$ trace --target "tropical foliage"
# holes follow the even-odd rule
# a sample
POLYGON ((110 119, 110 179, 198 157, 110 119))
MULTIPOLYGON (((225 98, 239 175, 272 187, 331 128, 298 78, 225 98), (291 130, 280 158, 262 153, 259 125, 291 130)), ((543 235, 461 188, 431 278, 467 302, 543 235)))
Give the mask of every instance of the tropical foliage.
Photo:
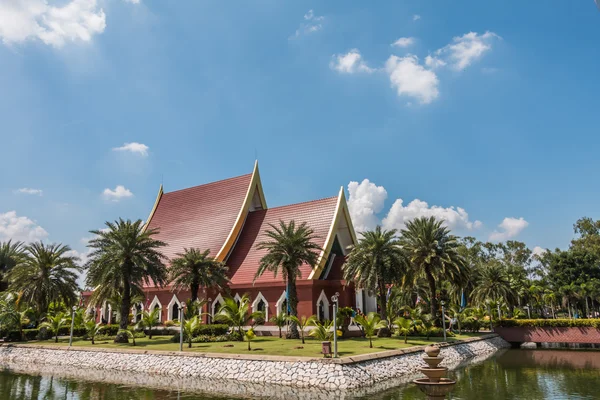
POLYGON ((160 323, 160 308, 156 308, 150 311, 145 311, 142 313, 140 321, 136 324, 139 329, 147 329, 148 333, 149 339, 152 339, 152 329, 160 323))
POLYGON ((176 258, 172 259, 169 271, 169 280, 173 286, 173 290, 179 291, 189 289, 191 294, 192 303, 198 299, 198 293, 200 288, 222 289, 227 284, 228 280, 227 273, 228 269, 224 263, 220 262, 209 256, 210 250, 201 251, 200 249, 190 248, 192 249, 184 249, 184 253, 178 253, 176 258))
MULTIPOLYGON (((167 270, 164 264, 165 257, 159 250, 167 244, 153 238, 159 231, 152 229, 145 229, 142 220, 133 221, 120 219, 115 222, 106 222, 107 229, 90 231, 95 237, 87 245, 93 250, 86 265, 88 273, 86 282, 87 286, 95 288, 95 294, 101 298, 117 291, 122 292, 122 298, 120 306, 120 329, 127 330, 129 312, 131 307, 133 295, 142 291, 143 285, 152 285, 163 286, 167 280, 167 270)), ((129 342, 126 334, 116 336, 115 342, 129 342)))
POLYGON ((243 327, 249 325, 259 319, 264 319, 264 312, 258 311, 250 312, 250 300, 248 295, 244 294, 239 301, 231 297, 224 298, 224 303, 220 308, 218 312, 215 316, 215 320, 227 324, 236 330, 240 339, 243 340, 244 336, 244 331, 243 327))
MULTIPOLYGON (((257 244, 257 249, 267 251, 260 261, 260 265, 255 276, 255 280, 269 270, 276 276, 280 273, 282 277, 287 283, 290 316, 297 316, 298 299, 296 285, 296 279, 301 277, 301 265, 306 264, 313 267, 317 264, 319 253, 322 249, 315 242, 316 237, 313 230, 305 223, 298 224, 293 220, 288 223, 281 220, 278 226, 270 224, 270 229, 263 232, 267 239, 257 244)), ((299 332, 296 324, 292 319, 288 333, 291 338, 299 338, 299 332)))
POLYGON ((369 312, 366 316, 362 315, 357 316, 355 320, 361 327, 364 334, 369 340, 369 347, 372 348, 373 346, 372 342, 372 338, 375 334, 377 330, 389 327, 388 326, 387 321, 381 319, 379 315, 374 312, 369 312))
POLYGON ((54 315, 50 315, 46 317, 45 321, 40 324, 40 328, 46 328, 52 331, 52 332, 55 337, 55 342, 58 343, 59 331, 70 323, 70 319, 66 313, 60 312, 54 315))
POLYGON ((288 317, 289 320, 297 325, 300 335, 302 343, 303 344, 305 344, 305 331, 308 326, 314 325, 317 319, 315 315, 309 316, 310 317, 303 316, 299 319, 298 317, 293 315, 288 317))

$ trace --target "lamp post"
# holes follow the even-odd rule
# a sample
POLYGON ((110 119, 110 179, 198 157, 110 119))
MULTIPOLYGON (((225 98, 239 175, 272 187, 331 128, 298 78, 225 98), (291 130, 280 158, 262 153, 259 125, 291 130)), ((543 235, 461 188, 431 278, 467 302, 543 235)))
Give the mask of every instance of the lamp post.
POLYGON ((528 303, 525 307, 527 310, 528 314, 528 318, 531 319, 530 306, 528 303))
POLYGON ((444 341, 446 341, 446 334, 445 317, 445 301, 442 300, 441 303, 442 311, 442 315, 443 333, 444 341))
POLYGON ((186 306, 184 302, 183 305, 182 303, 179 310, 180 312, 180 350, 182 353, 183 349, 183 338, 184 318, 184 310, 186 306))
POLYGON ((72 317, 70 333, 69 346, 70 348, 72 345, 74 329, 74 319, 77 308, 78 307, 74 306, 72 308, 72 317))
POLYGON ((213 314, 212 298, 210 297, 209 296, 207 306, 208 310, 207 321, 208 319, 208 324, 211 324, 212 322, 212 312, 213 314))
POLYGON ((338 304, 339 292, 336 292, 331 298, 331 299, 333 303, 333 312, 334 330, 333 334, 334 342, 334 358, 338 358, 337 339, 337 314, 338 304))

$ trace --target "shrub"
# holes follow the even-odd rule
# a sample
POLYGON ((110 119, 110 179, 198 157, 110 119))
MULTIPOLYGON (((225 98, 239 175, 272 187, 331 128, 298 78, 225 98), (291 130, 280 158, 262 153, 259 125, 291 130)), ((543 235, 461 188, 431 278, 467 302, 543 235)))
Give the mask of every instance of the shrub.
POLYGON ((498 326, 505 327, 587 327, 600 328, 600 319, 503 319, 497 322, 498 326))
POLYGON ((178 326, 179 324, 180 323, 176 320, 167 320, 169 321, 165 321, 164 326, 167 327, 178 326))
POLYGON ((40 330, 38 329, 24 329, 23 331, 24 337, 25 335, 26 340, 37 340, 40 333, 40 330))
POLYGON ((19 331, 9 331, 4 338, 4 341, 7 342, 16 342, 21 341, 21 335, 19 331))
POLYGON ((229 339, 228 335, 221 335, 215 336, 205 335, 201 335, 192 339, 193 344, 194 343, 198 343, 219 342, 225 342, 229 341, 229 339))
POLYGON ((111 336, 116 336, 119 330, 120 329, 118 324, 113 324, 109 325, 105 325, 101 327, 100 331, 102 335, 111 336))
POLYGON ((229 330, 229 326, 225 324, 204 324, 199 326, 199 328, 194 331, 194 336, 205 335, 214 336, 218 336, 227 334, 229 330))
POLYGON ((44 327, 40 328, 39 327, 39 332, 37 337, 36 339, 41 341, 48 340, 52 338, 52 332, 51 330, 44 327))

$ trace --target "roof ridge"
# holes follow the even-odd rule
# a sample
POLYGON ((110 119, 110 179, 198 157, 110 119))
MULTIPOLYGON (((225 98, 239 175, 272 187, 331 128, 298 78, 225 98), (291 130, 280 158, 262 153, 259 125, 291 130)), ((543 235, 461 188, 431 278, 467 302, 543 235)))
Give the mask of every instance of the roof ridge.
POLYGON ((252 176, 252 173, 247 173, 249 174, 245 174, 237 176, 219 180, 206 183, 189 187, 181 189, 173 190, 175 191, 164 192, 164 195, 166 195, 174 193, 198 188, 204 186, 208 186, 214 184, 220 183, 231 180, 236 179, 237 179, 248 176, 252 176))
POLYGON ((331 197, 326 197, 307 201, 278 206, 274 207, 268 208, 264 211, 274 210, 275 209, 293 206, 319 202, 326 200, 336 199, 339 197, 337 196, 329 196, 331 197))

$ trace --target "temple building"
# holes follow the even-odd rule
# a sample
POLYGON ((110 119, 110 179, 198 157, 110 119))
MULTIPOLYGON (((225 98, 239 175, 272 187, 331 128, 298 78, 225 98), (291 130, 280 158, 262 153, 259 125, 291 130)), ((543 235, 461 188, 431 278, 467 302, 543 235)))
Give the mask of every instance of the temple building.
MULTIPOLYGON (((269 270, 255 280, 255 275, 265 251, 256 249, 256 244, 266 239, 264 232, 270 228, 269 224, 278 225, 280 220, 287 222, 294 220, 298 224, 306 222, 318 238, 314 241, 323 249, 314 268, 308 265, 301 266, 301 277, 297 279, 298 305, 298 316, 316 315, 323 320, 332 318, 331 298, 336 292, 340 293, 339 301, 340 307, 348 306, 366 311, 376 311, 375 299, 362 291, 355 291, 353 284, 342 279, 342 268, 350 246, 356 243, 356 235, 352 225, 343 187, 339 191, 338 196, 277 207, 269 208, 263 190, 257 162, 252 173, 185 189, 164 193, 161 186, 145 226, 159 231, 155 238, 168 244, 162 251, 169 260, 187 248, 210 249, 210 255, 229 266, 229 288, 220 291, 213 288, 202 288, 198 298, 210 300, 205 310, 208 321, 217 312, 225 296, 239 297, 247 293, 250 297, 253 311, 265 311, 266 320, 279 313, 286 312, 286 284, 280 272, 276 277, 269 270)), ((161 310, 161 322, 178 318, 177 308, 191 297, 188 291, 174 291, 168 287, 145 287, 147 301, 133 307, 132 314, 137 315, 139 311, 157 308, 161 310)), ((109 322, 114 319, 114 312, 106 305, 99 310, 99 319, 109 322)))

